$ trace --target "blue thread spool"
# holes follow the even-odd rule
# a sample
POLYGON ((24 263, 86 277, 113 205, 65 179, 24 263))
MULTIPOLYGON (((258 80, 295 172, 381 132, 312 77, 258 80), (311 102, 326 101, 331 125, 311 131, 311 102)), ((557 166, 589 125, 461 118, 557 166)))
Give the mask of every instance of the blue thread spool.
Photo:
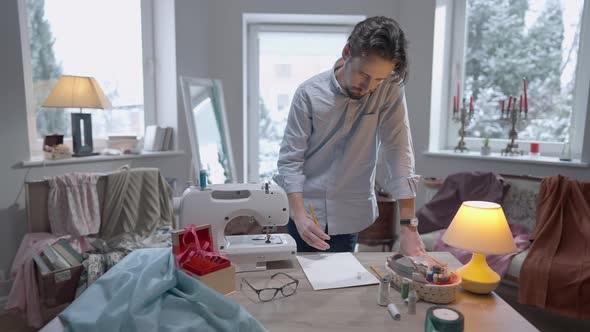
POLYGON ((200 188, 201 190, 205 190, 207 187, 207 173, 205 170, 201 170, 199 173, 199 180, 200 188))
POLYGON ((431 282, 433 282, 433 274, 434 274, 432 270, 428 270, 427 272, 426 279, 431 282))

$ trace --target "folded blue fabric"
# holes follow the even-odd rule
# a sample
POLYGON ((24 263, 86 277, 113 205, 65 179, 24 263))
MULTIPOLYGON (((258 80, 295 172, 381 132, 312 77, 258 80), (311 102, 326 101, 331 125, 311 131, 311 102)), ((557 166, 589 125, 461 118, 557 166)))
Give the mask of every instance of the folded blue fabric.
POLYGON ((237 303, 213 290, 198 280, 176 269, 173 256, 170 248, 136 249, 95 282, 59 316, 67 331, 222 331, 265 331, 262 325, 237 303))

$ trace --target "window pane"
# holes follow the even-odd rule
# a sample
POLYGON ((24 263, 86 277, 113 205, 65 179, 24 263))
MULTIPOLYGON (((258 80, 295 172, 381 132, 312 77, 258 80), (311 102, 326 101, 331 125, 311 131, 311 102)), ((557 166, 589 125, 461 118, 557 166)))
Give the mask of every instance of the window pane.
POLYGON ((518 122, 519 139, 528 140, 562 142, 568 138, 573 104, 573 93, 578 52, 583 0, 507 0, 499 1, 477 0, 467 0, 467 47, 465 51, 465 98, 473 94, 475 109, 474 119, 468 127, 468 135, 474 137, 508 138, 510 123, 500 120, 501 99, 508 105, 508 96, 513 96, 518 104, 523 90, 523 78, 527 78, 528 88, 528 119, 518 122))
POLYGON ((260 32, 259 37, 259 114, 260 118, 259 137, 259 181, 268 181, 276 171, 280 142, 282 138, 293 95, 297 87, 307 79, 331 68, 340 55, 348 37, 347 33, 260 32))
POLYGON ((94 137, 106 137, 110 134, 129 134, 142 136, 144 131, 141 13, 140 0, 103 0, 99 1, 85 0, 26 0, 33 81, 37 137, 42 138, 45 134, 58 133, 71 136, 71 127, 70 112, 79 112, 79 109, 65 109, 42 108, 42 104, 61 75, 91 76, 96 78, 99 84, 114 106, 112 110, 94 110, 86 109, 81 111, 93 114, 92 119, 94 137))

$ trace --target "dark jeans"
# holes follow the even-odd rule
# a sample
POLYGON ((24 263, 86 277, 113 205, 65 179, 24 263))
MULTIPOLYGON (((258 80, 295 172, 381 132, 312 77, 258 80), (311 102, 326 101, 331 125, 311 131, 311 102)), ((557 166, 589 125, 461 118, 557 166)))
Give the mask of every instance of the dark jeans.
MULTIPOLYGON (((296 226, 293 220, 289 218, 288 229, 288 233, 295 239, 297 246, 297 251, 300 252, 353 252, 358 240, 358 234, 350 234, 334 235, 330 235, 330 240, 326 241, 330 246, 329 250, 322 251, 308 245, 300 236, 296 228, 296 226)), ((325 231, 327 234, 327 226, 325 231)))

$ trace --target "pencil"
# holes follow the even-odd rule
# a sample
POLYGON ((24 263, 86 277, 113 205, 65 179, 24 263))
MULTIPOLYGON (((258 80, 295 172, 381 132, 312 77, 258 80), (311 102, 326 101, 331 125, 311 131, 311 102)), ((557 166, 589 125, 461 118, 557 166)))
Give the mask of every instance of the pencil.
POLYGON ((308 207, 309 205, 310 212, 312 215, 314 221, 316 225, 320 226, 316 216, 313 208, 311 202, 309 202, 308 207))
POLYGON ((376 268, 372 265, 370 265, 370 268, 376 273, 378 278, 381 279, 384 277, 376 270, 376 268))

